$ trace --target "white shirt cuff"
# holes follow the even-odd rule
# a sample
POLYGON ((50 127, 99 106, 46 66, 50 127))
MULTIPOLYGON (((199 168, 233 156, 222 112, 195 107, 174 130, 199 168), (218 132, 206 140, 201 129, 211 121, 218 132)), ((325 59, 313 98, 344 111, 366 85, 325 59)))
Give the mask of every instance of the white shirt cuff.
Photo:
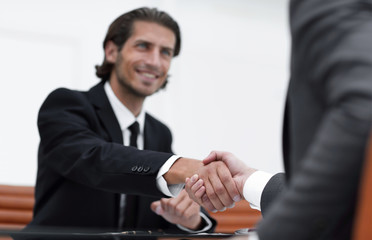
POLYGON ((168 185, 166 181, 163 176, 164 174, 168 172, 170 168, 174 163, 174 162, 180 158, 180 156, 174 155, 167 160, 159 170, 159 171, 156 178, 157 184, 158 189, 165 195, 170 197, 174 197, 178 195, 182 190, 183 189, 185 184, 174 184, 168 185))
POLYGON ((206 225, 203 229, 199 230, 192 230, 184 227, 179 224, 176 225, 182 230, 190 233, 200 233, 208 231, 212 227, 212 223, 210 219, 202 212, 200 212, 200 216, 205 220, 206 225))
POLYGON ((259 210, 261 210, 260 206, 262 191, 263 193, 264 188, 270 179, 270 178, 274 175, 269 173, 261 171, 256 171, 247 179, 244 185, 243 189, 243 193, 244 197, 250 204, 251 208, 259 210))

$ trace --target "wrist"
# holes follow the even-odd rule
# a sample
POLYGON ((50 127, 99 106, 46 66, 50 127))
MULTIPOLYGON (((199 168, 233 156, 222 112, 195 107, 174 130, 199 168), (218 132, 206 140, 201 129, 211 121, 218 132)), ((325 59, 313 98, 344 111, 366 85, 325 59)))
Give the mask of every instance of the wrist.
POLYGON ((184 183, 186 178, 190 177, 196 173, 198 169, 202 167, 203 163, 199 160, 189 158, 185 158, 181 157, 173 163, 173 164, 169 170, 165 175, 164 173, 164 178, 168 184, 177 184, 184 183))
POLYGON ((191 233, 211 232, 213 232, 214 224, 215 226, 216 222, 212 222, 212 219, 206 215, 206 214, 201 211, 200 213, 201 221, 200 226, 199 224, 198 229, 194 230, 190 229, 185 227, 180 224, 177 224, 178 228, 179 228, 184 231, 191 233))
POLYGON ((248 168, 247 170, 243 172, 240 178, 241 180, 237 186, 238 190, 240 194, 243 198, 244 199, 245 199, 244 194, 244 187, 247 180, 253 173, 257 171, 257 170, 252 168, 248 168))
POLYGON ((204 220, 203 222, 203 218, 199 215, 199 217, 197 221, 191 221, 193 222, 188 225, 190 226, 183 226, 189 229, 194 231, 198 231, 204 228, 206 224, 204 220))

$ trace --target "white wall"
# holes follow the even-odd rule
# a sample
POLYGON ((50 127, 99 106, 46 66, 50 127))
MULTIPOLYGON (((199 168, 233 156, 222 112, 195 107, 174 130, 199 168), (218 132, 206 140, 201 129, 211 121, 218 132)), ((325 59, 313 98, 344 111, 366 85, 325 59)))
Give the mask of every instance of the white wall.
POLYGON ((281 0, 146 0, 62 0, 58 1, 40 0, 0 0, 0 66, 1 76, 0 99, 0 184, 13 184, 34 185, 37 167, 37 149, 39 138, 36 126, 37 112, 42 102, 50 91, 58 87, 65 87, 86 90, 99 81, 95 76, 94 65, 100 64, 103 58, 102 42, 109 25, 117 16, 131 9, 143 6, 157 7, 168 12, 177 20, 181 27, 183 45, 180 56, 174 59, 170 72, 171 76, 167 89, 156 94, 146 100, 146 109, 170 126, 174 137, 173 150, 180 155, 203 158, 212 150, 226 150, 234 153, 250 165, 271 172, 281 171, 281 131, 282 117, 288 74, 289 52, 289 38, 287 22, 287 0, 281 0))

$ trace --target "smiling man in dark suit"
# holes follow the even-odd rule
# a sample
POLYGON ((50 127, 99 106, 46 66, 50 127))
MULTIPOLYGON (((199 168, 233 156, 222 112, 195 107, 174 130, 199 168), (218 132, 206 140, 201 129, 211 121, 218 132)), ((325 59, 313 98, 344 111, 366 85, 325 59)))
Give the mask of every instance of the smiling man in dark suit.
POLYGON ((38 227, 56 227, 107 230, 137 229, 192 232, 214 231, 216 222, 195 204, 182 189, 184 179, 202 166, 201 161, 175 156, 171 150, 172 138, 169 128, 144 111, 143 104, 146 98, 166 86, 171 59, 179 54, 181 42, 179 26, 167 13, 155 9, 141 8, 124 14, 116 19, 109 27, 104 43, 105 58, 102 65, 96 67, 96 74, 102 81, 86 92, 61 88, 54 91, 49 95, 41 107, 38 118, 38 126, 41 139, 38 158, 38 170, 35 194, 36 199, 33 219, 27 228, 38 227), (179 196, 161 201, 160 197, 179 196))

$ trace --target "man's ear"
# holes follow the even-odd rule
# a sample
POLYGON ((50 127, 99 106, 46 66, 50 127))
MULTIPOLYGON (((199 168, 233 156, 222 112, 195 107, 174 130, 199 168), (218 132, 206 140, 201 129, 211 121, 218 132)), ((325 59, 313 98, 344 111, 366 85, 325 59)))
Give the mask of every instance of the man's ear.
POLYGON ((109 41, 106 43, 105 50, 105 57, 107 62, 111 63, 115 63, 118 53, 118 47, 113 41, 109 41))

